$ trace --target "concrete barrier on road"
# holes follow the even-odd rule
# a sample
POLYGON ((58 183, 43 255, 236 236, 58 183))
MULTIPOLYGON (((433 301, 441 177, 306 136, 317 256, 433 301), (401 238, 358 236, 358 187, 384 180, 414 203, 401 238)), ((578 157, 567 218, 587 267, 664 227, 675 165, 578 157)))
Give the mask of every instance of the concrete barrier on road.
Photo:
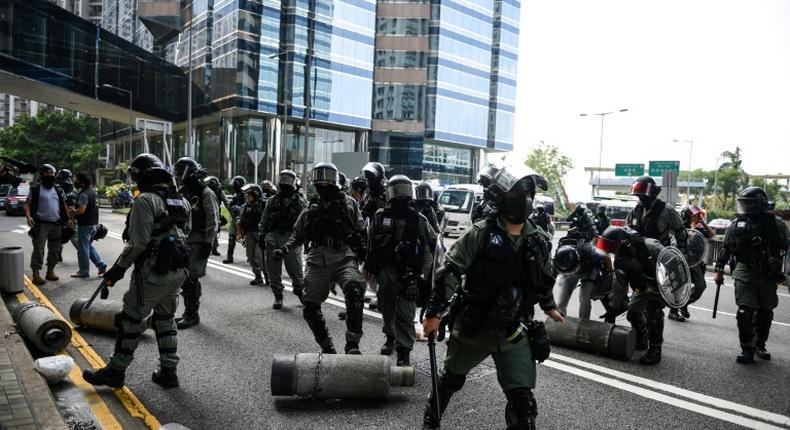
POLYGON ((24 250, 20 247, 13 246, 0 248, 0 291, 4 294, 15 294, 24 291, 24 281, 23 277, 24 265, 24 250))
POLYGON ((13 313, 13 319, 23 336, 27 339, 39 350, 43 352, 53 354, 61 350, 67 346, 71 340, 72 334, 71 328, 67 322, 57 317, 48 307, 36 302, 28 302, 16 308, 13 313))
POLYGON ((590 320, 582 320, 572 317, 565 317, 565 323, 559 323, 548 318, 546 322, 546 328, 551 344, 558 346, 581 351, 593 353, 625 361, 630 360, 636 349, 636 333, 631 328, 603 322, 590 320))
POLYGON ((414 368, 410 366, 399 367, 393 366, 389 357, 378 355, 355 355, 300 353, 298 354, 279 354, 274 356, 271 374, 271 388, 273 396, 299 396, 321 398, 385 398, 388 394, 391 386, 414 386, 414 368))
MULTIPOLYGON (((111 332, 116 332, 117 328, 115 325, 115 316, 121 312, 123 307, 123 303, 118 301, 106 300, 95 300, 87 310, 83 308, 88 299, 78 299, 72 303, 69 313, 69 317, 74 324, 79 326, 111 332)), ((144 326, 146 330, 151 327, 151 316, 146 318, 144 326)))

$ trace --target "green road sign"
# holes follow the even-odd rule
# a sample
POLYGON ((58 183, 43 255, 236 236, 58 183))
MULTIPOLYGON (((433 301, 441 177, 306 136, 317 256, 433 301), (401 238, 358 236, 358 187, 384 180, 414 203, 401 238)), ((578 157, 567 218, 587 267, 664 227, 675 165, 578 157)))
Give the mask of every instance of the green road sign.
POLYGON ((674 171, 679 173, 680 169, 680 161, 649 161, 649 175, 653 177, 660 177, 666 171, 674 171))
POLYGON ((640 176, 644 175, 645 168, 644 164, 616 164, 615 169, 615 176, 640 176))

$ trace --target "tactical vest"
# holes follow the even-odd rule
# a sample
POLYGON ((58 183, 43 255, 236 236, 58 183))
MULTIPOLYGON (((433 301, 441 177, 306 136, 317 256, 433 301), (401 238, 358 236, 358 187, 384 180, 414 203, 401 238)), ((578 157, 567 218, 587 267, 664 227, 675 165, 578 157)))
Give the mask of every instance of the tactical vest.
POLYGON ((346 195, 340 192, 337 198, 329 202, 321 201, 316 205, 312 206, 307 212, 305 220, 305 236, 308 242, 315 245, 326 245, 331 242, 334 249, 339 249, 343 245, 350 245, 353 240, 355 219, 352 219, 352 214, 346 203, 346 195))
POLYGON ((364 195, 360 206, 362 214, 365 219, 370 219, 380 209, 385 207, 386 203, 384 196, 371 194, 368 190, 364 195))
POLYGON ((751 216, 739 216, 734 222, 734 227, 731 237, 725 244, 736 258, 736 262, 754 266, 767 263, 767 259, 771 257, 780 257, 782 246, 776 226, 776 221, 774 216, 770 214, 760 214, 751 216))
POLYGON ((416 206, 418 210, 429 222, 434 230, 438 232, 439 231, 438 216, 435 209, 431 203, 427 201, 421 200, 416 201, 416 206))
POLYGON ((259 200, 251 204, 249 202, 244 206, 239 220, 241 227, 245 233, 253 232, 257 232, 263 209, 264 204, 259 200))
POLYGON ((656 200, 650 210, 649 210, 642 205, 638 217, 636 211, 633 215, 631 227, 635 230, 643 235, 644 237, 659 240, 664 246, 668 246, 671 240, 668 233, 669 227, 669 223, 665 221, 665 225, 663 229, 659 226, 660 219, 667 204, 660 200, 656 200), (647 211, 647 215, 645 217, 645 211, 647 211))
POLYGON ((297 194, 295 194, 288 199, 278 195, 273 196, 268 204, 270 208, 268 213, 270 221, 271 231, 277 231, 281 233, 292 231, 297 218, 303 209, 302 204, 297 194))
POLYGON ((195 231, 204 230, 206 226, 207 219, 203 204, 204 202, 204 191, 207 187, 204 185, 199 185, 196 191, 196 195, 191 197, 197 197, 197 203, 194 210, 192 212, 192 230, 195 231))
POLYGON ((371 246, 374 259, 371 270, 377 271, 386 264, 397 266, 414 271, 420 271, 425 244, 420 243, 418 236, 419 222, 419 214, 415 209, 409 208, 405 218, 405 228, 398 228, 397 219, 390 208, 386 208, 374 215, 374 231, 371 246))

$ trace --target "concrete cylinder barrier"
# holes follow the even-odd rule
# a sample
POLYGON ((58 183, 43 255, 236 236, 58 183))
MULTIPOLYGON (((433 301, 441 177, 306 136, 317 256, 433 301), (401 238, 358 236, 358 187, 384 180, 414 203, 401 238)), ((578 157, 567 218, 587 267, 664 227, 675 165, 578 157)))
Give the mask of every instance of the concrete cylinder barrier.
POLYGON ((67 346, 71 340, 72 334, 71 328, 66 321, 59 318, 47 307, 37 302, 27 302, 16 308, 13 313, 13 319, 22 335, 36 347, 40 351, 53 354, 61 350, 67 346))
POLYGON ((565 323, 558 323, 549 318, 546 322, 546 328, 551 344, 558 346, 581 351, 588 352, 626 361, 630 360, 636 349, 636 333, 631 328, 603 322, 590 320, 583 320, 573 317, 565 317, 565 323))
POLYGON ((414 368, 410 366, 393 366, 389 357, 378 355, 353 355, 300 353, 298 354, 278 354, 274 356, 271 374, 271 388, 273 396, 300 396, 320 398, 385 398, 392 386, 414 386, 414 368))
POLYGON ((20 247, 13 246, 0 248, 0 291, 4 294, 15 294, 23 291, 24 287, 23 270, 24 272, 24 250, 20 247))
MULTIPOLYGON (((115 316, 121 312, 123 308, 123 303, 118 301, 106 300, 95 300, 88 309, 84 309, 84 305, 89 300, 84 298, 75 300, 70 308, 69 317, 75 325, 109 332, 116 332, 115 320, 115 316)), ((144 322, 144 327, 146 330, 151 327, 151 318, 149 315, 144 322)))

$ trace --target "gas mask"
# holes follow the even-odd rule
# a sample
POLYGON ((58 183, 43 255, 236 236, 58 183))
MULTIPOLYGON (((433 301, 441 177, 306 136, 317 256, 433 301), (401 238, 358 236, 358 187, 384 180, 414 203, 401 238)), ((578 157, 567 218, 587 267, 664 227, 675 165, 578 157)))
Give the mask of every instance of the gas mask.
POLYGON ((316 190, 322 200, 329 201, 335 199, 340 191, 334 186, 330 185, 316 185, 316 190))
POLYGON ((505 196, 502 202, 501 213, 506 220, 515 224, 523 224, 526 220, 527 216, 532 212, 532 199, 523 195, 516 196, 505 196))
POLYGON ((409 208, 409 199, 403 198, 398 198, 390 200, 390 205, 392 209, 393 213, 396 218, 401 218, 405 217, 408 212, 409 208))
POLYGON ((283 184, 280 184, 279 191, 280 195, 286 198, 288 198, 294 195, 295 189, 291 186, 283 184))

